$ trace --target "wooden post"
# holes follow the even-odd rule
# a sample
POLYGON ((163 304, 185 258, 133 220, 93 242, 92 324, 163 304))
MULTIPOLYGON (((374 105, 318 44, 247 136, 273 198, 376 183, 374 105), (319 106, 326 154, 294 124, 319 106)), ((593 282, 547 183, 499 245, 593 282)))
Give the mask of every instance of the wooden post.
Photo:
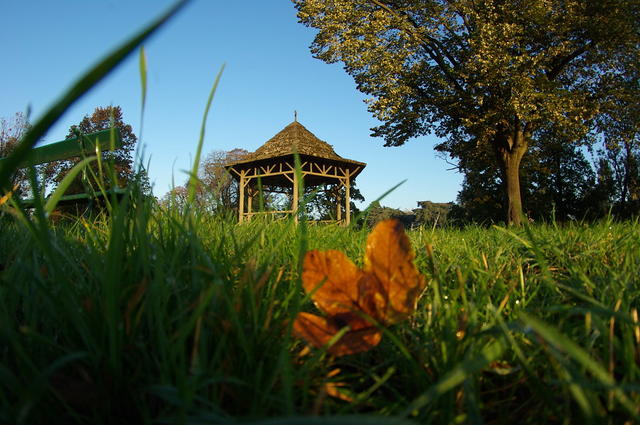
POLYGON ((345 173, 345 213, 346 225, 350 224, 351 213, 350 206, 350 170, 347 169, 345 173))
MULTIPOLYGON (((252 188, 250 184, 249 184, 247 188, 247 194, 248 198, 247 203, 247 211, 248 213, 252 213, 253 211, 252 206, 252 202, 254 194, 253 188, 252 188)), ((247 218, 249 220, 247 221, 251 220, 252 216, 253 215, 249 214, 247 218)))
POLYGON ((297 224, 298 221, 298 215, 297 213, 299 200, 298 197, 299 186, 298 175, 294 170, 293 176, 294 174, 293 183, 292 205, 292 210, 294 215, 294 219, 297 224))
POLYGON ((245 194, 244 191, 246 175, 246 170, 241 170, 240 172, 239 189, 239 223, 243 223, 244 209, 244 198, 245 194))
POLYGON ((340 178, 339 183, 336 187, 335 191, 336 205, 336 219, 338 223, 341 222, 342 218, 342 209, 340 193, 341 188, 342 184, 342 180, 340 178))

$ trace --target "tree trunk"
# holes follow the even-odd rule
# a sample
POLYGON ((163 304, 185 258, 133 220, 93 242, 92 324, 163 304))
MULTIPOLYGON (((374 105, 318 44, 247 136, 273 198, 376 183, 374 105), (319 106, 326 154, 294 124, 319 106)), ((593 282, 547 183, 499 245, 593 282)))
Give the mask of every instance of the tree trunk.
POLYGON ((624 144, 625 153, 624 170, 624 174, 622 188, 620 198, 620 203, 624 208, 631 199, 631 189, 633 177, 636 173, 635 160, 634 155, 632 149, 631 141, 625 139, 624 144))
POLYGON ((528 148, 527 133, 518 127, 516 130, 510 131, 505 129, 499 130, 492 142, 500 168, 502 173, 503 181, 507 197, 507 211, 506 220, 508 225, 513 226, 520 226, 522 215, 522 205, 520 185, 520 173, 519 175, 521 161, 528 148))

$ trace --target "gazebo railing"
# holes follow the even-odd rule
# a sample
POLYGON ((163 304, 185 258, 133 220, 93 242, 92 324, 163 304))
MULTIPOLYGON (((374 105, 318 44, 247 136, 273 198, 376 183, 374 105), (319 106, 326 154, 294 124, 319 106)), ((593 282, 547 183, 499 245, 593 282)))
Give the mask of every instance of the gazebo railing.
MULTIPOLYGON (((284 220, 290 215, 294 214, 294 210, 272 210, 270 211, 261 211, 245 212, 242 214, 243 218, 243 221, 249 221, 255 216, 272 216, 283 215, 280 217, 275 217, 276 220, 284 220)), ((337 225, 345 224, 345 218, 338 219, 334 219, 316 220, 307 218, 306 222, 313 225, 320 224, 339 224, 337 225)))
POLYGON ((285 218, 295 212, 292 210, 274 210, 270 211, 265 211, 243 212, 242 215, 242 221, 250 221, 253 216, 259 216, 261 215, 266 216, 270 215, 274 216, 282 214, 282 217, 276 217, 277 220, 287 219, 285 218))

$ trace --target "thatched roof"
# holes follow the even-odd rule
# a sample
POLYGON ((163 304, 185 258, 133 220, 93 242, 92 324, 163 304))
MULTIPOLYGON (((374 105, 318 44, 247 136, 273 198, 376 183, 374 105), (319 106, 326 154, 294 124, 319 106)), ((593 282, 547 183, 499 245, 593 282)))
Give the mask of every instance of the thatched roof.
POLYGON ((336 154, 331 145, 321 140, 298 122, 294 121, 270 139, 253 153, 250 158, 255 160, 280 156, 289 155, 296 152, 300 155, 307 155, 320 157, 328 159, 342 160, 343 158, 336 154))
MULTIPOLYGON (((234 179, 239 179, 239 171, 253 168, 285 163, 293 164, 294 154, 298 154, 302 163, 310 164, 319 164, 339 167, 350 171, 351 178, 355 178, 365 167, 365 163, 344 158, 335 153, 332 146, 317 137, 296 120, 290 124, 270 139, 254 152, 244 157, 240 160, 225 164, 225 168, 230 171, 234 179)), ((268 186, 291 187, 291 180, 281 173, 262 176, 262 183, 268 186)), ((335 183, 335 177, 312 173, 305 176, 305 185, 312 186, 335 183)))
POLYGON ((360 162, 347 159, 340 156, 334 151, 332 146, 326 142, 319 139, 299 122, 294 121, 266 142, 254 152, 248 155, 241 160, 227 165, 266 160, 273 158, 292 155, 296 153, 301 156, 308 156, 341 162, 351 163, 365 166, 366 164, 360 162))

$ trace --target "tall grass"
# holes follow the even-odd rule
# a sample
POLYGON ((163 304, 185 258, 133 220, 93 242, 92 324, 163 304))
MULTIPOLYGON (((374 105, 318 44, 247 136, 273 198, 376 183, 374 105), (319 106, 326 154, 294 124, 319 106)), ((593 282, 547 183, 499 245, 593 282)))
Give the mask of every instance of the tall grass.
POLYGON ((637 223, 601 223, 596 225, 542 226, 516 232, 499 229, 420 229, 410 232, 419 267, 430 281, 411 322, 388 329, 380 346, 364 354, 335 359, 319 351, 300 357, 304 344, 287 334, 290 321, 300 309, 311 310, 298 285, 301 237, 310 248, 340 248, 356 261, 361 261, 367 230, 329 226, 309 226, 303 235, 293 220, 273 223, 256 220, 241 226, 223 218, 163 210, 151 200, 140 198, 116 209, 114 215, 50 225, 49 252, 18 222, 6 222, 1 236, 0 339, 2 345, 0 372, 0 418, 1 422, 48 423, 55 414, 82 423, 212 423, 314 414, 328 415, 341 421, 351 414, 402 417, 426 423, 528 422, 533 423, 620 423, 637 421, 640 398, 638 359, 640 347, 638 319, 640 239, 637 223), (338 382, 349 403, 326 395, 326 382, 338 382))
MULTIPOLYGON (((409 232, 419 267, 430 282, 411 321, 385 329, 383 343, 368 352, 336 359, 321 350, 306 350, 304 342, 291 337, 291 321, 300 310, 314 310, 300 286, 300 264, 306 249, 340 249, 356 262, 362 262, 367 228, 310 225, 292 219, 276 222, 259 219, 238 226, 234 218, 167 209, 132 185, 123 200, 113 199, 110 208, 90 217, 52 221, 36 196, 36 211, 28 214, 18 203, 0 212, 0 423, 236 423, 434 423, 637 423, 640 419, 640 340, 639 305, 640 233, 638 222, 555 225, 539 225, 518 230, 499 228, 436 229, 422 228, 409 232)), ((174 13, 175 8, 95 67, 44 116, 0 175, 3 188, 12 166, 60 114, 174 13)), ((141 64, 142 93, 147 67, 141 64)))

